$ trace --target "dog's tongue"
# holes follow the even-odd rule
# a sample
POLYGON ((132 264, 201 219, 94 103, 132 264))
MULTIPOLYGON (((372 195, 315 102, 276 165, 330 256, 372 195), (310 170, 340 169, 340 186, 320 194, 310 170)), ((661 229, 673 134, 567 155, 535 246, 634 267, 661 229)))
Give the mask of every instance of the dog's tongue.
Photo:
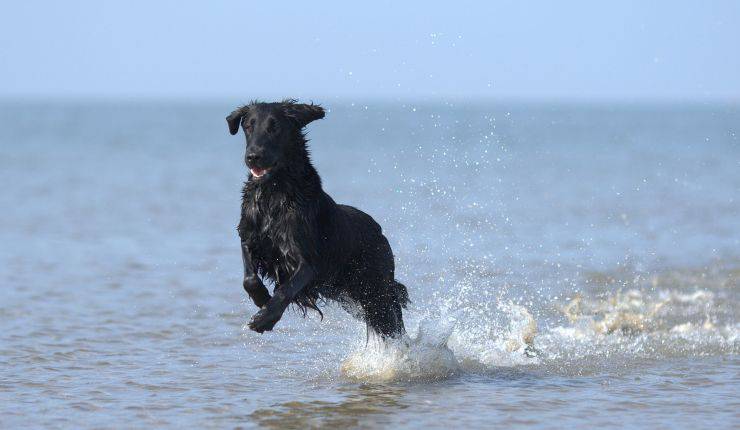
POLYGON ((261 177, 262 176, 266 173, 268 169, 265 169, 253 167, 254 168, 250 168, 250 170, 253 176, 257 177, 261 177))

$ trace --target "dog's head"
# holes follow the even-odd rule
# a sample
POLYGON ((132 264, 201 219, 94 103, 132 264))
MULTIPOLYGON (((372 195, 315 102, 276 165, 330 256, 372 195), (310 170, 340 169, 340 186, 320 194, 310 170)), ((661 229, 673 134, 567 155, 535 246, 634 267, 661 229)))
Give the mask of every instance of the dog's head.
POLYGON ((291 99, 280 102, 270 103, 254 102, 236 109, 226 118, 230 133, 234 135, 238 132, 240 124, 244 131, 246 139, 245 162, 251 173, 253 180, 264 180, 280 169, 285 168, 299 156, 305 153, 305 140, 301 130, 312 121, 323 118, 325 114, 324 110, 320 106, 312 104, 300 104, 291 99))

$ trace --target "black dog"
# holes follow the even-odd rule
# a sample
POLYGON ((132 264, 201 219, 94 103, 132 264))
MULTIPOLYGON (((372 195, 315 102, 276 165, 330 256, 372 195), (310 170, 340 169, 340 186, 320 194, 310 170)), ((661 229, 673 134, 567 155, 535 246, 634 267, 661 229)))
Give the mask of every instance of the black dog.
POLYGON ((394 279, 394 260, 391 248, 380 227, 370 216, 354 207, 336 204, 332 198, 323 191, 320 178, 309 157, 303 128, 310 122, 324 117, 324 110, 318 105, 297 104, 294 99, 275 103, 253 102, 234 111, 227 118, 230 134, 236 134, 241 124, 246 136, 245 162, 251 173, 244 186, 240 221, 238 226, 244 266, 244 288, 256 305, 262 309, 250 320, 249 327, 260 333, 271 330, 291 302, 306 312, 307 307, 319 311, 317 300, 334 300, 363 319, 372 330, 384 337, 398 337, 405 333, 402 312, 408 301, 408 294, 405 286, 394 279), (260 278, 271 280, 276 285, 272 297, 260 278))

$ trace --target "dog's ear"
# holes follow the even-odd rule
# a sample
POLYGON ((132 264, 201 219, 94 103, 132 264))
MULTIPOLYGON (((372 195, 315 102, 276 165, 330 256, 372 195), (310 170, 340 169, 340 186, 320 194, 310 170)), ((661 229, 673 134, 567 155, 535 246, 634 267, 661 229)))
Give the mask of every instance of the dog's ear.
POLYGON ((303 128, 312 121, 324 118, 325 112, 321 106, 313 104, 299 104, 292 100, 287 100, 283 102, 283 110, 286 116, 287 117, 295 121, 299 126, 299 128, 303 128))
POLYGON ((243 117, 247 114, 249 110, 249 106, 243 106, 238 108, 229 114, 226 118, 228 124, 229 130, 231 135, 235 135, 239 130, 239 126, 243 117))

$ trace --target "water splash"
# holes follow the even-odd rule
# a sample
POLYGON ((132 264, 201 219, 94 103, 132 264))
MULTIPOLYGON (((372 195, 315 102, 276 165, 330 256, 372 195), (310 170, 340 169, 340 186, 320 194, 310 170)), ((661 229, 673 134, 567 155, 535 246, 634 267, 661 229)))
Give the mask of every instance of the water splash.
POLYGON ((538 322, 527 307, 506 299, 470 301, 469 291, 463 286, 455 295, 439 301, 439 309, 430 310, 418 323, 414 335, 401 341, 385 344, 377 340, 356 348, 342 364, 341 372, 344 377, 365 381, 422 381, 443 379, 466 373, 491 373, 507 367, 520 367, 550 371, 561 374, 580 374, 599 371, 615 365, 624 365, 635 360, 733 353, 739 352, 740 325, 736 323, 733 312, 726 313, 728 297, 718 300, 716 292, 698 289, 690 292, 670 290, 645 291, 632 289, 588 296, 578 295, 564 302, 551 304, 560 312, 560 317, 551 316, 542 330, 538 333, 538 322))
POLYGON ((413 339, 409 338, 385 343, 375 338, 365 346, 353 352, 341 365, 341 372, 345 377, 355 380, 376 382, 397 381, 428 381, 445 379, 460 373, 460 367, 452 351, 443 344, 430 343, 421 332, 413 339))
POLYGON ((538 362, 533 348, 537 327, 535 319, 525 307, 509 302, 497 304, 497 315, 508 321, 506 325, 500 325, 500 321, 488 318, 472 320, 464 318, 469 308, 464 308, 454 316, 444 313, 438 318, 426 318, 420 321, 415 335, 399 341, 384 342, 374 338, 368 344, 353 351, 340 367, 342 375, 353 380, 374 381, 424 381, 445 379, 466 372, 474 372, 504 366, 534 364, 538 362))

